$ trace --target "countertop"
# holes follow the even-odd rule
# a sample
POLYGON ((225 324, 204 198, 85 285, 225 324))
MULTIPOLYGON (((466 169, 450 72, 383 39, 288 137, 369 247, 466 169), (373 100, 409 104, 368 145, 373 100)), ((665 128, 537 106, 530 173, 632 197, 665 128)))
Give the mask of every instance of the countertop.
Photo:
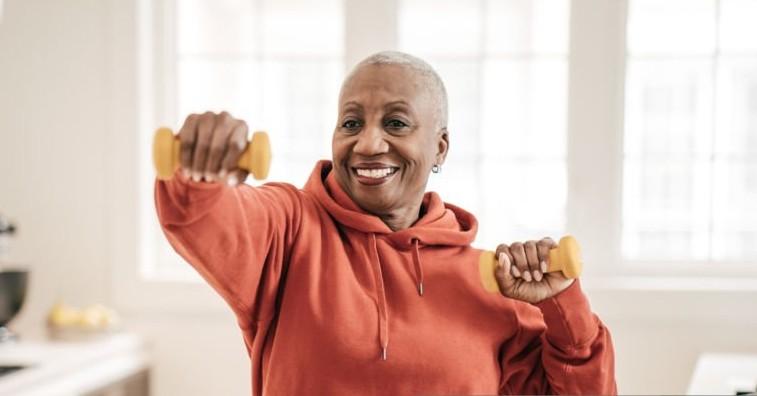
POLYGON ((742 354, 704 353, 698 359, 687 393, 691 395, 735 395, 739 392, 748 392, 757 393, 757 355, 742 354))
POLYGON ((149 356, 145 342, 137 335, 130 333, 116 333, 96 339, 84 341, 56 341, 41 339, 23 339, 16 342, 0 344, 0 365, 21 365, 29 367, 0 376, 0 395, 34 396, 39 395, 76 395, 88 393, 128 377, 149 368, 149 356))

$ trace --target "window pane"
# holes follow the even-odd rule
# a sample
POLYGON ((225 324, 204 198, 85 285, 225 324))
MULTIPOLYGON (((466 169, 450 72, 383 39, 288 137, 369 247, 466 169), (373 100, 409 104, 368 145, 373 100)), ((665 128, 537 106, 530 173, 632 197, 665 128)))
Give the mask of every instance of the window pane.
POLYGON ((289 155, 313 157, 313 163, 320 158, 330 158, 330 138, 336 123, 337 97, 342 75, 342 63, 338 61, 266 61, 263 65, 263 91, 258 93, 264 97, 261 121, 271 133, 271 137, 277 139, 276 146, 279 152, 285 152, 289 155))
POLYGON ((711 62, 699 61, 658 59, 654 60, 629 60, 626 93, 626 113, 623 209, 623 258, 630 260, 704 260, 709 258, 710 184, 710 165, 712 130, 712 99, 711 62))
POLYGON ((567 62, 563 60, 542 60, 522 61, 492 60, 484 62, 484 70, 482 110, 483 127, 482 148, 487 154, 498 154, 503 157, 518 158, 543 158, 564 159, 566 143, 566 84, 567 62))
POLYGON ((643 54, 711 54, 715 49, 715 0, 630 0, 629 4, 628 17, 628 33, 627 37, 629 53, 636 55, 643 54))
MULTIPOLYGON (((190 113, 225 110, 248 123, 250 131, 265 130, 269 133, 273 150, 270 180, 282 180, 302 186, 317 160, 330 157, 330 136, 336 121, 336 99, 343 74, 343 20, 341 0, 313 2, 302 0, 223 0, 211 2, 202 0, 179 0, 175 2, 175 12, 166 14, 163 30, 176 25, 175 47, 156 57, 175 62, 175 88, 170 85, 169 100, 175 100, 178 122, 190 113)), ((142 272, 149 275, 177 279, 198 279, 196 275, 169 247, 161 234, 153 232, 156 263, 142 272)), ((167 73, 162 77, 169 82, 173 77, 167 73)))
POLYGON ((180 0, 174 2, 176 9, 176 35, 177 51, 181 54, 213 53, 220 54, 251 53, 256 49, 256 33, 255 28, 260 24, 256 18, 255 2, 248 0, 220 0, 216 1, 198 0, 180 0))
POLYGON ((717 133, 715 134, 716 148, 716 153, 734 155, 740 158, 757 155, 757 58, 753 60, 723 60, 719 63, 717 115, 717 133))
POLYGON ((179 120, 183 120, 188 114, 202 112, 209 110, 214 111, 226 110, 236 117, 251 121, 260 118, 260 98, 258 94, 262 87, 260 79, 260 69, 256 62, 245 60, 214 60, 201 58, 179 59, 177 66, 177 104, 179 120))
POLYGON ((562 54, 567 52, 568 39, 569 0, 487 0, 485 4, 486 50, 491 53, 528 53, 532 52, 562 54))
POLYGON ((714 166, 714 179, 713 192, 714 196, 713 253, 713 258, 717 260, 757 260, 757 158, 753 157, 746 161, 739 159, 730 159, 716 160, 714 166))
POLYGON ((712 98, 711 63, 707 61, 648 60, 630 60, 627 67, 626 104, 626 126, 624 147, 626 155, 637 156, 642 154, 648 157, 689 157, 693 154, 709 155, 711 148, 712 114, 712 98))
POLYGON ((757 2, 750 0, 678 0, 672 1, 632 0, 629 9, 628 41, 630 54, 627 64, 623 223, 624 221, 623 253, 626 259, 671 260, 746 261, 757 259, 757 162, 757 45, 753 38, 757 33, 754 22, 757 11, 757 2))
POLYGON ((485 156, 482 162, 481 177, 485 182, 481 185, 481 195, 485 217, 480 217, 481 232, 488 246, 495 246, 500 243, 518 240, 540 239, 546 236, 558 237, 563 234, 565 225, 566 181, 565 162, 561 160, 506 160, 496 156, 485 156))
POLYGON ((645 159, 626 159, 624 170, 623 213, 623 257, 630 260, 677 260, 688 259, 703 260, 708 258, 709 252, 710 159, 688 160, 658 159, 645 159))
POLYGON ((317 57, 341 55, 343 31, 342 1, 336 0, 321 0, 317 1, 299 0, 262 0, 262 7, 264 14, 262 24, 262 34, 263 50, 266 55, 290 56, 296 54, 301 55, 305 54, 317 57))
POLYGON ((402 50, 415 54, 452 56, 457 55, 470 55, 480 53, 483 47, 482 38, 482 16, 481 2, 477 1, 439 0, 400 0, 401 5, 399 9, 399 46, 402 50))
POLYGON ((720 47, 723 52, 732 52, 757 51, 757 13, 757 1, 753 0, 720 0, 720 47))

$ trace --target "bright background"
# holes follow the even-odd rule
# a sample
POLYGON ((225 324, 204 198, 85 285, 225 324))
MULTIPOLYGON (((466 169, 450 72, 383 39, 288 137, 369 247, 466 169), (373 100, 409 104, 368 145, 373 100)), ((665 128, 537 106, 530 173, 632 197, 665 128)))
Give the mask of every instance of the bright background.
POLYGON ((133 329, 151 340, 156 356, 152 390, 158 395, 249 394, 249 364, 233 317, 207 286, 168 248, 155 226, 149 153, 151 133, 158 124, 177 128, 188 112, 226 110, 271 134, 275 154, 271 177, 301 186, 317 158, 329 158, 339 84, 347 70, 365 56, 381 49, 401 49, 426 59, 439 71, 449 90, 451 152, 441 174, 433 175, 429 188, 477 215, 481 224, 477 246, 572 233, 581 240, 587 265, 584 281, 594 309, 611 328, 616 348, 620 393, 685 393, 696 357, 703 352, 757 352, 757 182, 757 0, 321 0, 155 0, 10 0, 3 3, 0 38, 0 211, 18 221, 21 230, 15 252, 34 268, 31 293, 17 326, 22 329, 40 325, 49 306, 58 298, 80 304, 99 301, 117 306, 133 329))

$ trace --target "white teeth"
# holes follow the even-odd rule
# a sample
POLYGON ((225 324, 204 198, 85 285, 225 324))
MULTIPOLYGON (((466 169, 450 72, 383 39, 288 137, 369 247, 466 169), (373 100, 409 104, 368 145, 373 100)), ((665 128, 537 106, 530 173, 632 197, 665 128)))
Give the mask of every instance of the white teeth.
POLYGON ((369 169, 363 169, 357 168, 356 170, 358 175, 366 177, 375 178, 382 178, 394 173, 396 168, 391 168, 369 169))

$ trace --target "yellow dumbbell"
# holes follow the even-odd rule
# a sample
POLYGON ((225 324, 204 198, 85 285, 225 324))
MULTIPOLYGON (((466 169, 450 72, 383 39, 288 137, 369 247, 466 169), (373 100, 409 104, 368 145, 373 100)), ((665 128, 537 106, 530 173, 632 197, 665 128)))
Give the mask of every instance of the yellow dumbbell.
MULTIPOLYGON (((158 129, 155 133, 153 143, 153 161, 158 180, 169 180, 180 165, 180 142, 177 136, 174 135, 171 129, 163 127, 158 129)), ((240 158, 238 163, 238 167, 251 173, 256 180, 266 179, 269 171, 271 158, 271 152, 269 139, 267 133, 263 132, 255 132, 252 137, 240 158)))
MULTIPOLYGON (((583 266, 579 245, 576 239, 569 235, 561 238, 557 247, 550 250, 547 262, 547 272, 554 272, 561 271, 566 278, 577 278, 581 274, 583 266)), ((498 262, 495 256, 495 252, 489 251, 485 251, 480 255, 479 266, 481 280, 486 290, 490 292, 498 292, 499 288, 494 273, 498 262)))
POLYGON ((568 235, 561 238, 558 243, 558 247, 549 250, 547 264, 547 272, 556 272, 561 271, 565 277, 570 279, 577 278, 581 274, 583 266, 581 256, 580 247, 577 241, 573 236, 568 235))

